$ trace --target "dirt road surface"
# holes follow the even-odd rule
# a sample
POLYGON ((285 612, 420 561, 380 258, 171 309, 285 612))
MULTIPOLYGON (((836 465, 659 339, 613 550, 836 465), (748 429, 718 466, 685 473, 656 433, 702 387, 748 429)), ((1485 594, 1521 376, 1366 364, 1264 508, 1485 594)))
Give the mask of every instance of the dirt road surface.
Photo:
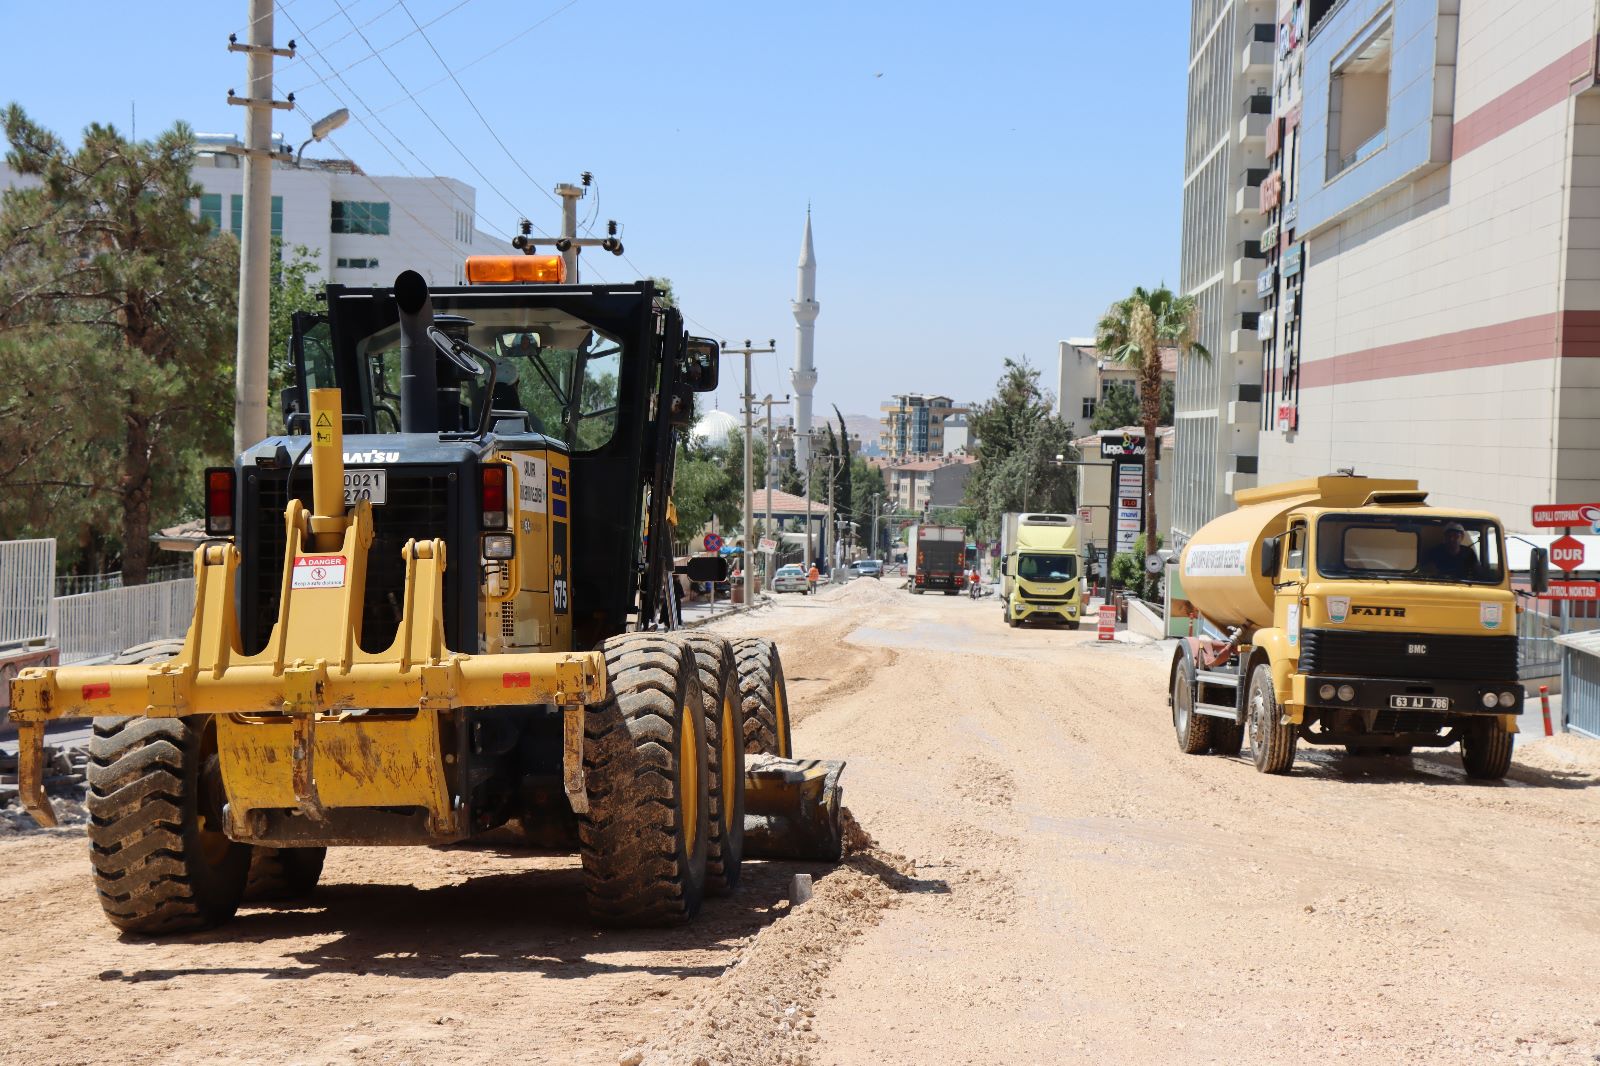
POLYGON ((1263 777, 1244 759, 1179 754, 1165 704, 1166 652, 1158 646, 1097 645, 1091 632, 1006 630, 996 600, 914 596, 867 580, 721 623, 722 632, 775 635, 787 660, 798 752, 847 759, 846 798, 863 832, 842 868, 753 864, 737 898, 710 901, 696 925, 663 932, 597 932, 585 923, 575 860, 510 849, 350 849, 331 853, 322 889, 302 907, 246 909, 225 929, 162 941, 122 940, 99 916, 79 829, 0 835, 0 1015, 7 1022, 1 1062, 444 1063, 982 1063, 1589 1062, 1600 1059, 1600 990, 1591 975, 1600 952, 1600 744, 1524 738, 1510 780, 1496 786, 1466 782, 1454 752, 1403 760, 1303 751, 1292 776, 1263 777), (787 881, 796 870, 816 875, 816 898, 790 911, 787 881))

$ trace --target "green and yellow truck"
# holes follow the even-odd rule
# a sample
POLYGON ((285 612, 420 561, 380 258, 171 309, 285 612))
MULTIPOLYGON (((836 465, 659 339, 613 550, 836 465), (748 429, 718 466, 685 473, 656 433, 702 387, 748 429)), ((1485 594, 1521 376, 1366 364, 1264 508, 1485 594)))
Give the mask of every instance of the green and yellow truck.
POLYGON ((1004 619, 1011 628, 1029 621, 1049 621, 1065 623, 1071 630, 1080 627, 1083 598, 1082 566, 1079 556, 1079 533, 1076 516, 1064 514, 1015 512, 1002 514, 1001 535, 1001 576, 1004 619))

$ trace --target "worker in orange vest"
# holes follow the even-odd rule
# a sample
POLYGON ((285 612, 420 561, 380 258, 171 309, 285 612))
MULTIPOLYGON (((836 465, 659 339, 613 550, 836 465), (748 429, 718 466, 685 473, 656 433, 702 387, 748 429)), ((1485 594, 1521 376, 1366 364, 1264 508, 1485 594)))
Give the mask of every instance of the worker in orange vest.
POLYGON ((817 566, 813 563, 810 569, 807 577, 808 583, 808 594, 814 594, 819 580, 820 575, 817 566))

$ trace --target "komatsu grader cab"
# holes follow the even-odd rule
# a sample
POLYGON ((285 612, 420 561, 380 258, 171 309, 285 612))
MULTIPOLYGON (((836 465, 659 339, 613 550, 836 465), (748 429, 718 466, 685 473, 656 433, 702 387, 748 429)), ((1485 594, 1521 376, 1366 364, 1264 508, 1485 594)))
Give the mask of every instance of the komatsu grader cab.
MULTIPOLYGON (((841 763, 793 760, 783 665, 770 641, 675 634, 673 547, 667 532, 676 441, 692 418, 695 394, 717 387, 718 345, 685 335, 680 314, 652 284, 566 285, 560 258, 525 255, 468 259, 466 285, 434 290, 409 270, 389 288, 327 287, 325 312, 296 316, 292 347, 295 381, 282 395, 286 429, 204 476, 207 542, 195 552, 196 609, 184 641, 150 662, 27 670, 12 683, 12 715, 20 732, 19 789, 25 807, 44 825, 56 820, 42 781, 43 725, 52 718, 93 717, 88 801, 93 878, 109 920, 126 931, 164 934, 227 921, 244 898, 303 895, 315 886, 328 845, 444 845, 519 827, 531 845, 580 853, 590 914, 601 921, 653 925, 692 917, 706 892, 732 891, 744 856, 837 860, 841 763)), ((717 560, 697 560, 690 580, 723 578, 717 560)))

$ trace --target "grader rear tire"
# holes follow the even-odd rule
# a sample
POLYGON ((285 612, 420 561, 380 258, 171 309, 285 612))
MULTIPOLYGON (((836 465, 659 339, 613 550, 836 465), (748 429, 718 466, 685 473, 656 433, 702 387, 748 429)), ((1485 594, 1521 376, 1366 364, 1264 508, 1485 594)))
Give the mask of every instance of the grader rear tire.
POLYGON ((608 638, 602 646, 608 670, 609 692, 606 701, 587 708, 584 756, 590 811, 579 819, 580 850, 589 912, 599 922, 615 925, 667 925, 685 922, 698 911, 706 888, 709 798, 706 747, 696 663, 685 643, 670 635, 646 632, 608 638))
POLYGON ((187 718, 96 718, 87 773, 90 852, 95 885, 107 917, 121 930, 146 935, 186 932, 213 927, 231 918, 243 898, 252 849, 226 838, 221 827, 222 787, 215 748, 215 728, 207 715, 187 718))
POLYGON ((244 898, 249 901, 285 901, 303 898, 311 894, 320 880, 327 849, 322 847, 279 848, 256 846, 251 849, 251 860, 244 898))
POLYGON ((738 675, 743 717, 743 733, 746 754, 771 754, 786 758, 792 757, 792 743, 786 686, 778 648, 769 640, 758 638, 742 638, 732 642, 738 675))
POLYGON ((738 884, 744 850, 744 774, 745 754, 738 672, 731 645, 723 638, 696 634, 684 638, 696 662, 702 703, 704 732, 707 739, 710 801, 707 861, 707 888, 712 894, 729 895, 738 884))

